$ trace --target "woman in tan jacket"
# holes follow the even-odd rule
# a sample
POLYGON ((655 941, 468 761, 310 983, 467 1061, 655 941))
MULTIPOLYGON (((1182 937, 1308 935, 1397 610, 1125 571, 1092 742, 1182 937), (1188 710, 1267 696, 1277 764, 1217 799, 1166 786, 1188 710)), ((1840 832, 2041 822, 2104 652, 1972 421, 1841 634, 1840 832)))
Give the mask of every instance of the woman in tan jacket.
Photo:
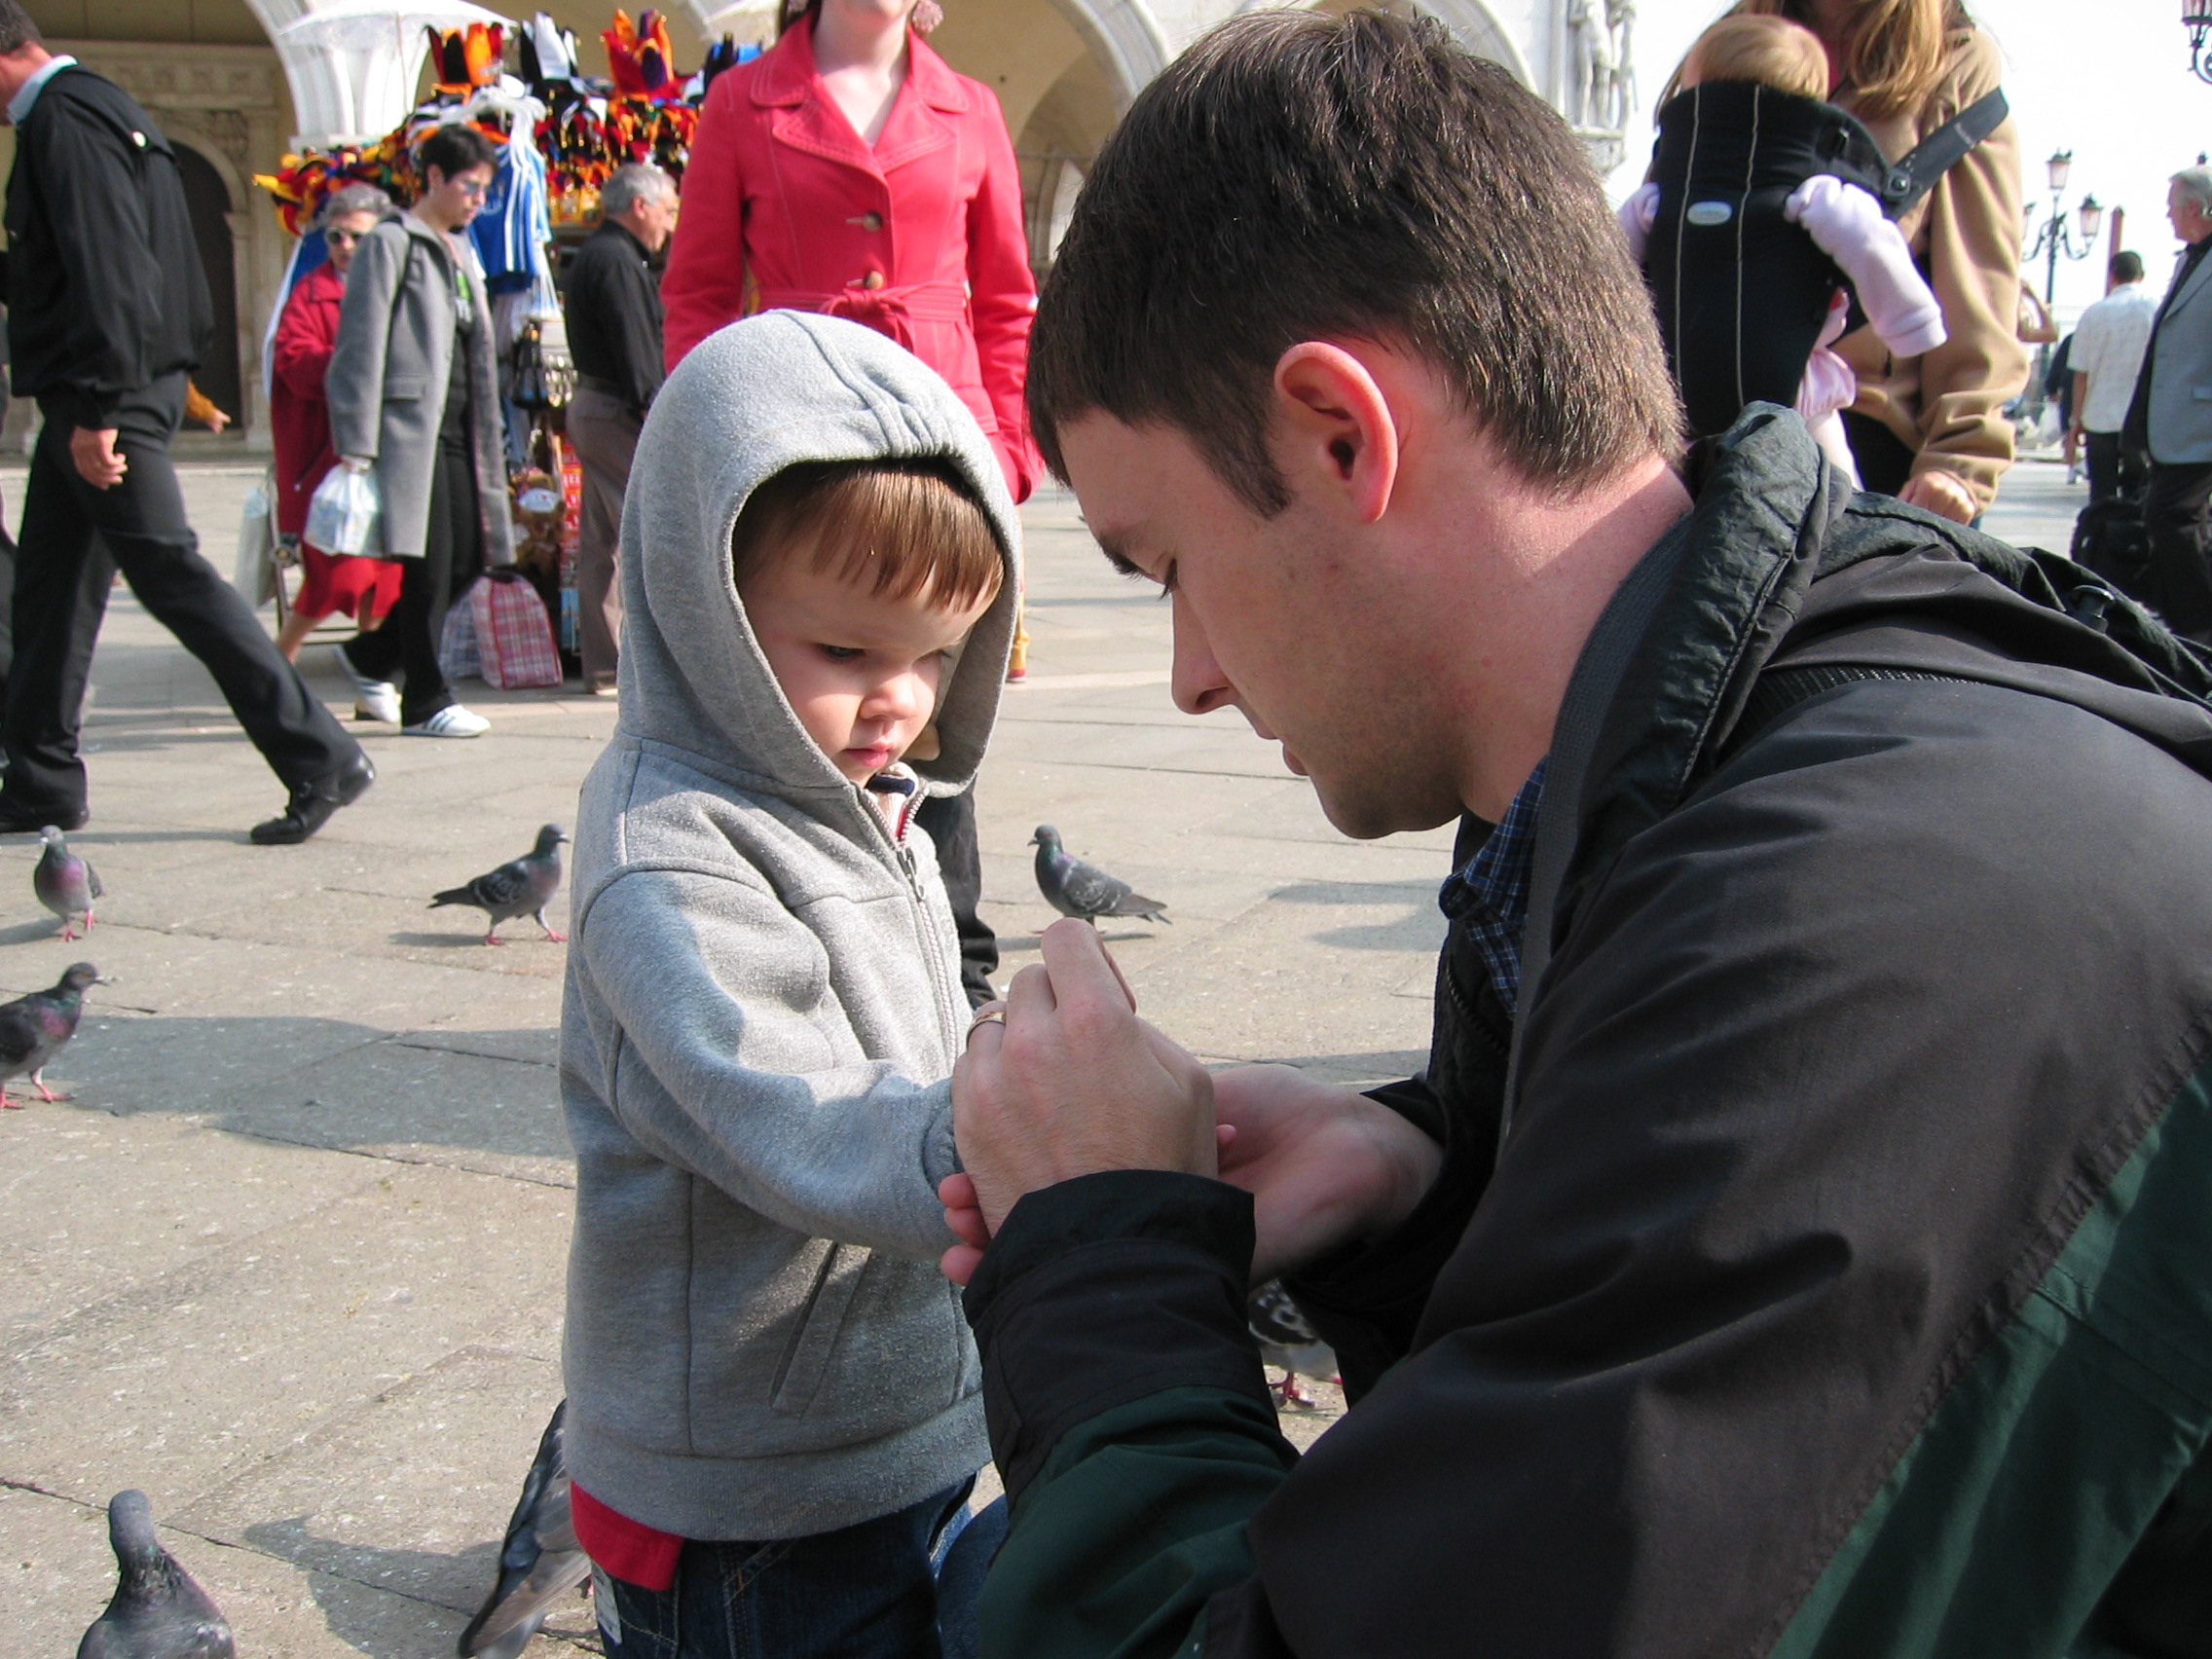
MULTIPOLYGON (((1834 345, 1858 376, 1861 389, 1844 422, 1865 485, 1963 523, 1987 509, 2013 456, 2013 431, 2003 409, 2025 386, 2029 357, 2016 337, 2022 202, 2016 129, 2009 119, 1946 172, 1899 225, 1942 306, 1946 343, 1915 358, 1892 359, 1870 326, 1858 329, 1834 345)), ((2001 60, 1996 42, 1977 29, 1958 0, 1740 0, 1734 12, 1782 15, 1812 29, 1829 55, 1832 101, 1859 116, 1892 162, 2001 83, 2001 60)))

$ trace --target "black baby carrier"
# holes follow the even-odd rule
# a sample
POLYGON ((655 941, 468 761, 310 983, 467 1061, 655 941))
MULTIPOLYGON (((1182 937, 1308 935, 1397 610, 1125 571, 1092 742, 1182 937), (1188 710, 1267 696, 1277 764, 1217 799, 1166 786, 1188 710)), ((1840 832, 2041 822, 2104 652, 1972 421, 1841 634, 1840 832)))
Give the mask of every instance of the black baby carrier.
POLYGON ((1696 438, 1725 431, 1750 401, 1791 404, 1843 276, 1804 230, 1784 217, 1787 200, 1805 180, 1825 172, 1870 192, 1894 221, 1921 199, 1945 171, 1997 128, 2009 113, 2002 91, 1991 91, 1893 165, 1859 119, 1833 104, 1745 82, 1714 82, 1682 91, 1660 111, 1651 176, 1661 192, 1643 264, 1671 366, 1696 438))

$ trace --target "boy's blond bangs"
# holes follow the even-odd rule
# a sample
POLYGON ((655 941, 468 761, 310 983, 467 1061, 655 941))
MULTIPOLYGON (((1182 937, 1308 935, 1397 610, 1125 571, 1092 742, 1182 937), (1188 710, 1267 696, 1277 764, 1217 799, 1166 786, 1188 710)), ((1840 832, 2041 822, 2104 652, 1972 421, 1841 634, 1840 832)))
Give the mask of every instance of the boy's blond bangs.
POLYGON ((1721 18, 1701 35, 1689 50, 1677 78, 1682 80, 1694 73, 1697 83, 1750 81, 1811 98, 1826 99, 1829 90, 1829 69, 1825 50, 1811 30, 1780 15, 1744 13, 1721 18))
POLYGON ((741 512, 732 535, 733 574, 741 582, 772 558, 806 542, 809 566, 879 595, 902 600, 927 595, 933 605, 960 610, 994 598, 1005 573, 1000 549, 982 507, 949 462, 926 460, 799 463, 774 475, 756 490, 741 512))

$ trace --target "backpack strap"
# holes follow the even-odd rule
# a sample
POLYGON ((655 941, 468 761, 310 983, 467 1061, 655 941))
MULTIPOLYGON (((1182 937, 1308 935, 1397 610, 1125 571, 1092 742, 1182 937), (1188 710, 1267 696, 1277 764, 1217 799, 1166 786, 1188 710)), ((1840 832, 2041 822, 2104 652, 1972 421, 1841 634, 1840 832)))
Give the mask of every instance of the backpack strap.
POLYGON ((1881 182, 1880 196, 1886 215, 1894 220, 1900 217, 1924 197, 1946 171, 1991 134, 2009 115, 2009 103, 2001 88, 1992 91, 1927 136, 1910 153, 1890 167, 1881 182))

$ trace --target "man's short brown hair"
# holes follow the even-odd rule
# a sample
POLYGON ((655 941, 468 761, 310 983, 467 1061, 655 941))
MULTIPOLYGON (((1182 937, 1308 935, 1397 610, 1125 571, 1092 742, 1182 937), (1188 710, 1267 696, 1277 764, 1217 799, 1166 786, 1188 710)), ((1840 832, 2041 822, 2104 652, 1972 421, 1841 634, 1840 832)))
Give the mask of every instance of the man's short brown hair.
POLYGON ((995 596, 1005 576, 1000 547, 983 507, 948 461, 896 461, 801 462, 775 474, 756 489, 741 511, 732 535, 733 576, 737 582, 804 545, 810 568, 881 596, 902 600, 924 596, 933 607, 956 611, 995 596))
POLYGON ((0 0, 0 55, 12 54, 27 44, 42 43, 43 38, 39 27, 17 0, 0 0))
POLYGON ((1496 64, 1466 55, 1432 18, 1266 12, 1232 19, 1200 39, 1137 97, 1089 173, 1039 304, 1027 388, 1033 429, 1049 464, 1064 479, 1061 425, 1095 411, 1128 424, 1166 424, 1187 435, 1225 483, 1261 514, 1277 512, 1289 499, 1266 444, 1272 372, 1283 351, 1301 341, 1362 338, 1402 345, 1435 363, 1507 462, 1531 482, 1570 493, 1611 477, 1640 457, 1676 452, 1680 420, 1646 294, 1580 143, 1562 120, 1496 64))

